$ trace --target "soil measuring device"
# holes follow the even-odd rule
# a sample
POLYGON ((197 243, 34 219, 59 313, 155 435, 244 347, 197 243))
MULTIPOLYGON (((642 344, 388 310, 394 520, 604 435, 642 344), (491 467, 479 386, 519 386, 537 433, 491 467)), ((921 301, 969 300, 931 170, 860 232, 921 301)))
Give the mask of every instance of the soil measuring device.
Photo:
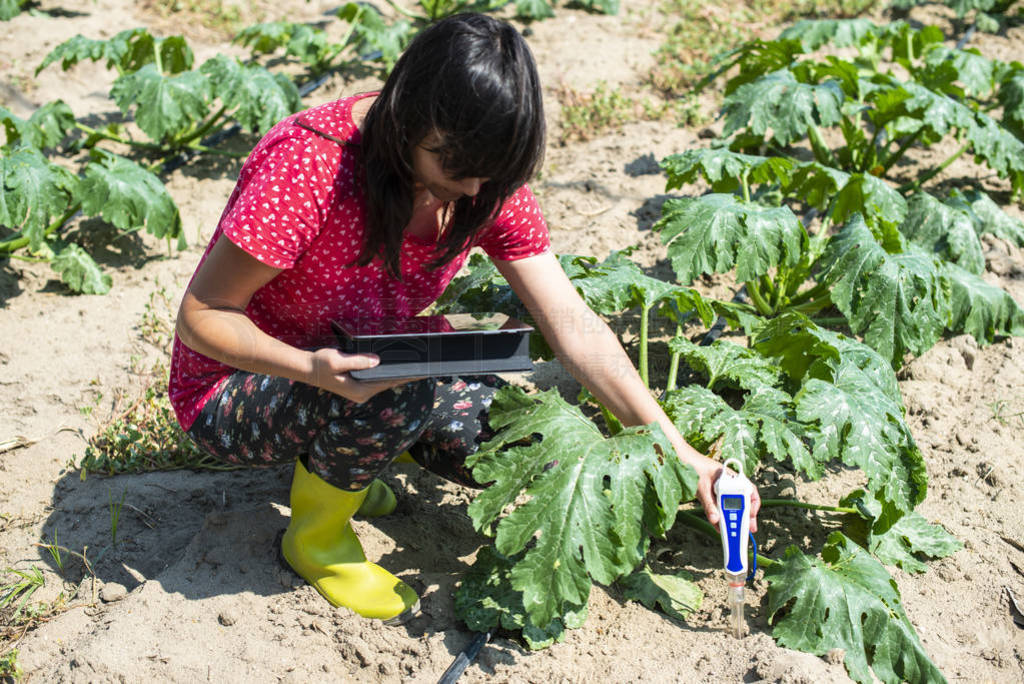
POLYGON ((755 541, 754 567, 748 571, 748 539, 753 540, 749 527, 749 516, 753 486, 744 473, 742 462, 734 457, 724 462, 722 472, 714 486, 717 504, 720 512, 719 529, 721 536, 725 570, 729 584, 728 601, 731 613, 730 623, 733 636, 741 639, 747 629, 744 612, 745 602, 744 590, 746 581, 756 572, 756 545, 755 541), (731 466, 735 473, 729 470, 731 466))

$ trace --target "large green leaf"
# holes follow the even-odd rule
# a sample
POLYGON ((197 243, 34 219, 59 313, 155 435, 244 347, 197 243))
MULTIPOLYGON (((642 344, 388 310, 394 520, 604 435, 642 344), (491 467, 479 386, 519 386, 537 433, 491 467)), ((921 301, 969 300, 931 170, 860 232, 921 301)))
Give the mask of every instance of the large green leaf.
POLYGON ((767 157, 743 154, 724 148, 690 150, 667 157, 660 163, 668 178, 665 191, 681 188, 684 184, 692 184, 702 177, 710 184, 714 192, 735 192, 742 187, 742 179, 746 178, 748 183, 785 185, 789 182, 794 163, 791 159, 783 157, 767 157))
POLYGON ((523 605, 533 624, 542 628, 569 609, 586 604, 592 579, 605 585, 632 571, 640 563, 647 546, 647 533, 662 534, 673 524, 679 504, 694 497, 697 474, 678 459, 671 444, 657 426, 632 427, 608 439, 579 409, 566 403, 554 389, 531 397, 521 389, 510 386, 499 391, 490 409, 490 424, 499 432, 467 461, 478 481, 491 483, 468 507, 477 530, 489 530, 503 511, 509 511, 497 524, 496 549, 505 556, 526 552, 510 573, 513 588, 523 592, 523 605))
POLYGON ((980 276, 951 264, 943 264, 942 273, 951 283, 952 316, 948 326, 952 333, 969 333, 981 344, 991 344, 997 337, 1009 335, 1018 336, 1024 335, 1024 311, 1008 292, 983 280, 980 276))
POLYGON ((829 363, 833 378, 825 380, 814 377, 806 378, 794 398, 797 416, 813 444, 813 457, 816 462, 827 462, 837 458, 862 470, 868 480, 868 489, 897 511, 908 512, 925 497, 927 478, 924 461, 904 420, 902 405, 879 391, 874 378, 854 363, 841 358, 829 363))
POLYGON ((805 556, 795 545, 788 548, 783 559, 765 570, 765 576, 768 581, 769 619, 774 622, 773 637, 783 646, 822 656, 834 649, 843 649, 845 665, 851 677, 860 682, 871 682, 875 677, 884 682, 930 682, 945 681, 944 677, 929 659, 903 607, 898 589, 884 567, 864 550, 839 532, 832 532, 822 552, 821 560, 805 556))
POLYGON ((795 467, 812 479, 817 479, 823 472, 820 463, 814 459, 803 439, 803 430, 795 415, 792 397, 783 391, 763 385, 746 395, 740 409, 734 409, 720 397, 709 390, 697 385, 692 385, 667 393, 663 401, 664 409, 688 442, 698 449, 705 450, 722 438, 720 452, 722 459, 737 458, 744 464, 745 472, 754 473, 759 463, 767 459, 780 462, 789 459, 795 467))
POLYGON ((864 341, 898 367, 905 353, 920 354, 933 346, 946 326, 950 313, 948 283, 942 279, 937 258, 908 243, 902 253, 890 254, 877 243, 861 217, 851 219, 830 242, 822 258, 820 279, 831 287, 831 300, 846 318, 853 333, 864 336, 864 341))
POLYGON ((907 213, 906 201, 901 194, 882 179, 869 174, 859 173, 852 174, 814 162, 805 162, 797 165, 790 182, 783 188, 787 194, 821 210, 826 210, 830 222, 835 225, 843 224, 855 214, 861 214, 864 220, 881 242, 890 243, 907 213))
POLYGON ((801 222, 788 207, 767 207, 726 194, 711 194, 696 198, 680 198, 668 200, 663 207, 663 216, 655 225, 668 249, 668 254, 680 283, 689 284, 697 275, 726 272, 735 267, 737 280, 746 281, 762 276, 781 264, 792 266, 796 265, 807 245, 807 234, 801 222))
POLYGON ((42 247, 45 231, 52 219, 63 215, 69 209, 78 190, 78 178, 64 168, 50 162, 37 149, 20 148, 0 156, 0 226, 19 232, 30 240, 29 248, 34 251, 42 247))
POLYGON ((205 62, 199 70, 208 77, 214 94, 220 98, 231 114, 247 131, 262 134, 279 121, 300 109, 301 101, 297 88, 291 80, 282 74, 274 74, 259 65, 245 65, 236 59, 223 55, 218 55, 205 62))
POLYGON ((273 52, 280 48, 284 48, 284 55, 293 57, 317 70, 328 67, 330 62, 345 46, 341 44, 329 44, 326 32, 321 28, 302 23, 282 21, 255 24, 245 28, 232 41, 251 48, 253 55, 273 52))
POLYGON ((722 136, 727 137, 739 131, 746 131, 758 137, 767 136, 783 146, 807 137, 810 126, 829 126, 837 124, 842 118, 843 92, 835 81, 818 85, 799 82, 789 70, 780 70, 760 77, 756 80, 741 86, 724 98, 722 110, 726 120, 722 136))
POLYGON ((797 387, 809 377, 831 382, 835 379, 835 369, 840 362, 851 364, 864 373, 878 390, 894 404, 894 416, 901 417, 903 412, 902 396, 895 373, 890 362, 873 349, 859 341, 819 326, 801 314, 788 312, 771 320, 759 329, 752 342, 752 347, 778 364, 797 387))
POLYGON ((739 388, 750 391, 766 386, 775 387, 780 384, 782 372, 778 366, 757 352, 739 345, 719 339, 708 345, 698 345, 683 337, 677 337, 669 342, 669 350, 674 354, 679 354, 681 359, 691 368, 709 378, 706 387, 712 390, 721 389, 725 386, 739 388))
POLYGON ((977 190, 968 190, 964 192, 953 190, 947 200, 948 204, 967 213, 973 221, 975 229, 978 235, 993 234, 1014 244, 1019 247, 1024 247, 1024 222, 1008 214, 985 193, 977 190))
POLYGON ((572 276, 572 281, 589 307, 599 314, 610 315, 638 307, 649 310, 660 304, 667 305, 666 315, 677 320, 687 312, 695 311, 705 326, 711 326, 715 316, 710 304, 704 300, 696 290, 683 287, 648 276, 621 252, 613 252, 606 260, 596 265, 584 266, 580 272, 572 276))
POLYGON ((350 2, 340 8, 337 13, 338 17, 352 25, 355 48, 358 53, 363 56, 379 51, 381 60, 388 69, 395 63, 413 35, 413 26, 408 20, 402 19, 389 26, 376 8, 368 4, 350 2))
POLYGON ((666 614, 675 619, 684 622, 689 619, 690 615, 700 609, 703 598, 703 592, 688 573, 681 571, 671 574, 655 573, 649 567, 644 566, 619 581, 626 599, 638 601, 651 610, 659 608, 666 614))
POLYGON ((8 21, 14 17, 21 13, 23 6, 27 4, 29 0, 0 0, 0 21, 8 21))
POLYGON ((122 231, 131 231, 146 228, 149 233, 161 238, 178 238, 182 232, 182 223, 178 209, 163 183, 152 173, 129 159, 101 150, 94 150, 90 162, 86 167, 80 193, 83 212, 91 216, 99 216, 122 231))
POLYGON ((525 19, 536 20, 541 20, 554 17, 555 15, 553 8, 546 0, 515 0, 516 17, 525 19))
POLYGON ((942 558, 958 551, 963 545, 940 525, 931 523, 914 510, 893 520, 886 519, 881 503, 861 490, 856 490, 841 500, 840 506, 855 506, 860 511, 860 515, 849 515, 844 518, 843 531, 851 539, 865 548, 884 564, 897 566, 908 572, 919 573, 927 570, 922 558, 942 558))
POLYGON ((1024 139, 1024 71, 1023 71, 1001 82, 998 93, 998 101, 1003 110, 1002 124, 1012 132, 1020 139, 1024 139))
POLYGON ((852 19, 822 19, 814 20, 802 19, 786 29, 779 35, 780 39, 799 40, 805 52, 811 52, 826 45, 838 48, 856 46, 867 38, 877 35, 882 29, 869 19, 862 18, 852 19))
POLYGON ((194 59, 193 53, 182 36, 162 38, 155 37, 143 28, 122 30, 111 38, 106 40, 89 39, 79 34, 59 45, 47 55, 36 70, 36 74, 53 62, 61 60, 62 69, 66 71, 82 60, 98 61, 105 58, 107 69, 116 68, 120 74, 132 73, 147 65, 159 63, 161 74, 177 74, 191 69, 194 59))
POLYGON ((73 292, 85 294, 106 294, 110 289, 112 281, 110 276, 102 272, 92 257, 76 244, 71 243, 56 253, 51 262, 52 268, 60 274, 62 280, 73 292))
POLYGON ((574 609, 567 609, 565 613, 555 617, 543 628, 538 627, 530 621, 523 605, 522 592, 512 588, 510 573, 516 561, 521 560, 521 554, 513 558, 504 557, 492 547, 487 546, 480 549, 473 564, 464 576, 455 594, 454 604, 456 615, 464 621, 470 630, 483 633, 499 625, 502 629, 520 631, 531 649, 540 649, 565 640, 565 629, 573 629, 581 627, 587 616, 587 605, 574 609))
POLYGON ((985 268, 985 258, 971 216, 966 212, 944 203, 927 193, 919 192, 909 199, 907 217, 899 230, 911 241, 974 274, 981 274, 985 268))
POLYGON ((934 67, 941 65, 952 67, 958 80, 963 83, 968 94, 976 96, 984 96, 995 89, 995 73, 996 65, 994 61, 981 55, 976 49, 962 50, 939 44, 930 46, 925 55, 925 62, 927 66, 934 67))
POLYGON ((213 96, 211 86, 207 78, 197 70, 172 76, 165 76, 159 72, 154 64, 148 64, 139 70, 118 78, 112 86, 111 95, 121 110, 127 114, 132 107, 136 108, 135 120, 138 125, 153 141, 162 142, 181 136, 197 127, 209 112, 209 104, 213 96))
POLYGON ((1008 179, 1015 193, 1024 193, 1024 142, 1015 136, 1011 132, 983 113, 978 111, 976 124, 968 130, 968 139, 971 144, 971 148, 976 160, 981 161, 997 172, 1000 177, 1008 179))
POLYGON ((25 146, 39 149, 56 147, 75 126, 75 118, 68 105, 61 100, 54 100, 39 108, 26 120, 19 118, 5 108, 0 107, 0 121, 4 126, 6 133, 6 148, 12 148, 19 142, 25 146))

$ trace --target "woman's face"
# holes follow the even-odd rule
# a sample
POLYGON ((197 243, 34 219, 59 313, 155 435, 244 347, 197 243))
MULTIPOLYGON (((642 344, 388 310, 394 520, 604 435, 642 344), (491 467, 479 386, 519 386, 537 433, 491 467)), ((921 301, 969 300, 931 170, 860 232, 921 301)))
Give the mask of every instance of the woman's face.
POLYGON ((434 133, 425 138, 413 149, 412 162, 414 181, 417 185, 425 188, 436 198, 445 202, 457 201, 465 196, 473 197, 479 192, 481 185, 489 179, 484 177, 475 177, 455 178, 447 174, 441 162, 440 154, 436 151, 441 145, 441 135, 434 133))

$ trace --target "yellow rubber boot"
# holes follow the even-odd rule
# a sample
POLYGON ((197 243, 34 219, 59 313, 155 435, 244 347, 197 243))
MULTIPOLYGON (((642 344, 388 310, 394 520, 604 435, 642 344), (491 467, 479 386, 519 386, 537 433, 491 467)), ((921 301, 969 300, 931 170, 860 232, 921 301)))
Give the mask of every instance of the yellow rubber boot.
POLYGON ((397 499, 394 493, 388 485, 379 479, 374 479, 366 490, 366 495, 355 514, 362 517, 378 517, 390 514, 394 511, 397 505, 397 499))
MULTIPOLYGON (((380 517, 392 513, 397 505, 397 499, 391 488, 381 480, 375 478, 367 489, 366 497, 355 514, 362 517, 380 517)), ((407 450, 395 459, 394 463, 416 463, 407 450)))
POLYGON ((418 597, 413 589, 383 568, 368 561, 349 522, 366 495, 366 491, 349 492, 332 486, 307 470, 297 461, 291 491, 291 520, 281 542, 282 555, 295 571, 312 585, 333 605, 346 607, 365 617, 400 622, 416 613, 419 607, 418 597))

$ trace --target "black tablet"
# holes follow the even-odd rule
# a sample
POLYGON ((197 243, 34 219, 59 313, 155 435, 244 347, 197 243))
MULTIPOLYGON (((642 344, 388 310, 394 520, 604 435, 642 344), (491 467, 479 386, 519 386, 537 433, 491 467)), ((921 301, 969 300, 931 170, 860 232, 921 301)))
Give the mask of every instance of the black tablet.
POLYGON ((334 321, 332 326, 342 350, 348 353, 372 353, 380 356, 381 364, 371 369, 352 371, 350 375, 359 380, 389 379, 529 371, 533 368, 529 353, 529 334, 533 328, 514 318, 499 313, 474 313, 421 316, 400 320, 334 321))

